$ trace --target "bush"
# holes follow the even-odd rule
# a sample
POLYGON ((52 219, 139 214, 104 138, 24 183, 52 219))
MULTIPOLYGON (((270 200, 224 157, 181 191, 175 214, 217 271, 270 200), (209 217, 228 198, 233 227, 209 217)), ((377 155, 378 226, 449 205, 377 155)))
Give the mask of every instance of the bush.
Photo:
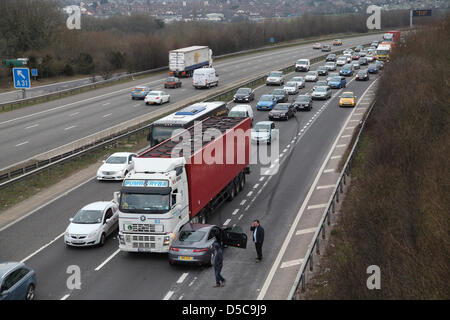
POLYGON ((376 105, 368 123, 352 172, 352 182, 342 209, 342 214, 336 227, 336 236, 331 238, 335 249, 329 248, 325 267, 333 270, 326 276, 328 283, 327 289, 319 292, 314 298, 350 299, 450 299, 450 288, 447 282, 450 277, 450 196, 450 137, 449 122, 450 78, 448 72, 449 62, 448 55, 450 44, 450 20, 448 16, 437 24, 409 34, 405 44, 396 47, 391 60, 385 67, 376 97, 376 105), (366 286, 367 275, 366 268, 371 265, 378 265, 381 270, 381 290, 368 290, 366 286))

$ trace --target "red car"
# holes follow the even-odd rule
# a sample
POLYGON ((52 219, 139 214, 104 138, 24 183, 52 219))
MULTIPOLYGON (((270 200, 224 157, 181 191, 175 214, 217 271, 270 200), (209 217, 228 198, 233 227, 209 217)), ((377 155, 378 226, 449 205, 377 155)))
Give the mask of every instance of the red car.
POLYGON ((166 79, 164 83, 164 88, 174 88, 181 87, 182 83, 180 79, 176 77, 170 77, 166 79))
POLYGON ((360 58, 360 54, 358 53, 353 53, 352 56, 352 60, 358 60, 360 58))

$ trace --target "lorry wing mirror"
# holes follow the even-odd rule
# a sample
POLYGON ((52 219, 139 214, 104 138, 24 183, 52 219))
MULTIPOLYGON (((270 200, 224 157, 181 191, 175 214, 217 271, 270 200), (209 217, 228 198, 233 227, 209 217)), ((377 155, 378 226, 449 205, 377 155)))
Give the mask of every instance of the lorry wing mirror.
POLYGON ((117 191, 113 193, 113 201, 117 203, 117 204, 120 203, 120 191, 117 191))

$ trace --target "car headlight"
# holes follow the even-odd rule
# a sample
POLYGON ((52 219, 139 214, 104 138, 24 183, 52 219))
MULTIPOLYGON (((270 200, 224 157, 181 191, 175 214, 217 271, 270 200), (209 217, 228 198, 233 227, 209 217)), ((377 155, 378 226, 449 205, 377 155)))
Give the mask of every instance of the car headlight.
POLYGON ((98 232, 98 230, 97 230, 93 232, 92 231, 89 235, 88 233, 88 238, 91 238, 96 236, 98 232))

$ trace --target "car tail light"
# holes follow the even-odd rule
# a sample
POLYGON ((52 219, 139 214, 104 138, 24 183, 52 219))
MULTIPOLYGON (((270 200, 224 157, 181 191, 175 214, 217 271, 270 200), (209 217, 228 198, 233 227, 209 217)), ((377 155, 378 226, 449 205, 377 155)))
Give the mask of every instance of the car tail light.
POLYGON ((205 249, 194 249, 193 252, 203 252, 208 251, 208 248, 203 248, 205 249))
POLYGON ((160 99, 160 97, 156 97, 156 99, 160 99))
POLYGON ((174 251, 178 252, 180 250, 177 248, 170 247, 171 252, 172 251, 174 251))

